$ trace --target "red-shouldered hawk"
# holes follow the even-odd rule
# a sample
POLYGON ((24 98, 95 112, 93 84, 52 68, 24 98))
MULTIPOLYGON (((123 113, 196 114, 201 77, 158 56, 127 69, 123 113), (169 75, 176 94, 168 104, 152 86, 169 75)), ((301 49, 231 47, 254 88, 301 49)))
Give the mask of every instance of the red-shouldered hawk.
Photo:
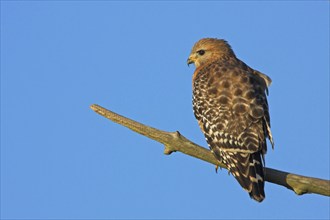
POLYGON ((194 62, 196 69, 193 76, 193 108, 195 116, 210 148, 216 159, 225 164, 229 171, 237 180, 242 187, 249 192, 250 197, 260 202, 265 198, 264 187, 264 156, 267 150, 266 138, 268 138, 273 146, 273 141, 270 129, 270 119, 266 94, 271 81, 269 77, 251 68, 237 58, 230 46, 225 40, 209 38, 205 38, 200 40, 195 44, 187 61, 188 65, 194 62))

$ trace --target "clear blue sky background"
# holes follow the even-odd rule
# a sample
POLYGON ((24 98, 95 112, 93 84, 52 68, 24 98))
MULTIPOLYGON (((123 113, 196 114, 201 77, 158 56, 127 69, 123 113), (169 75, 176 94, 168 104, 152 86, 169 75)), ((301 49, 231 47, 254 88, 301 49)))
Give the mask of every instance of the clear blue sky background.
POLYGON ((157 128, 170 131, 178 130, 186 137, 203 146, 207 146, 193 115, 191 104, 191 79, 194 67, 187 68, 186 60, 194 43, 202 37, 216 37, 228 40, 238 57, 250 66, 267 74, 273 79, 269 99, 273 135, 275 140, 275 150, 269 150, 266 159, 266 166, 294 173, 329 179, 329 1, 232 1, 133 2, 81 1, 1 1, 1 218, 63 218, 234 218, 291 219, 329 218, 329 197, 314 195, 297 196, 290 190, 270 183, 266 183, 266 200, 260 204, 253 201, 231 176, 224 170, 216 174, 212 165, 180 153, 174 153, 169 156, 164 155, 162 145, 111 122, 93 112, 88 106, 96 103, 121 114, 157 128))

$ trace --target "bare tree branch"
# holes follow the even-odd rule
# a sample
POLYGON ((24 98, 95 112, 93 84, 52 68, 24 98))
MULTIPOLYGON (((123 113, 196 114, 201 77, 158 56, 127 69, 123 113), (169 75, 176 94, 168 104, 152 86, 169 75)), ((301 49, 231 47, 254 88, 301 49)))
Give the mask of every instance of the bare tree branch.
MULTIPOLYGON (((90 106, 92 110, 106 118, 124 126, 140 134, 152 139, 165 145, 164 153, 168 155, 174 152, 178 151, 191 156, 219 166, 225 169, 225 166, 217 161, 213 155, 209 150, 194 143, 187 139, 178 132, 167 132, 150 127, 115 113, 95 104, 90 106)), ((330 196, 330 181, 316 178, 308 177, 281 171, 269 168, 265 168, 265 177, 266 181, 283 186, 295 192, 296 194, 301 195, 307 193, 313 193, 326 196, 330 196)))

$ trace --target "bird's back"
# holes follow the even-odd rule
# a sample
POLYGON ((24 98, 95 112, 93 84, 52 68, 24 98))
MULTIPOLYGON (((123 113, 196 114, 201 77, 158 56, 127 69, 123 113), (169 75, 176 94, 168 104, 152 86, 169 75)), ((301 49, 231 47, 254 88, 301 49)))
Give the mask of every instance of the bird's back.
POLYGON ((269 119, 268 106, 265 92, 267 88, 267 82, 261 77, 256 72, 241 61, 235 58, 215 61, 196 70, 193 79, 193 107, 195 115, 210 147, 216 158, 224 163, 232 174, 238 181, 242 187, 248 191, 251 197, 258 201, 262 201, 264 197, 264 187, 263 156, 267 151, 266 138, 272 135, 268 134, 269 119))

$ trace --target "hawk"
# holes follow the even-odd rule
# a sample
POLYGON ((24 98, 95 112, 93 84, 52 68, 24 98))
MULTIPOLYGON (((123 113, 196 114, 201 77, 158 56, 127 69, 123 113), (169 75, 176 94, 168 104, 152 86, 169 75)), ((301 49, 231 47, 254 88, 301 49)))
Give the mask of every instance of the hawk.
POLYGON ((193 108, 194 114, 210 148, 216 159, 224 164, 228 170, 236 179, 243 188, 249 193, 250 197, 259 202, 265 198, 264 187, 264 156, 267 150, 266 138, 268 138, 273 146, 274 144, 270 128, 270 119, 267 99, 268 91, 268 87, 271 83, 271 79, 263 73, 253 69, 237 58, 229 44, 225 40, 212 38, 205 38, 198 41, 193 47, 190 55, 187 61, 188 65, 194 62, 196 69, 193 75, 193 108))

